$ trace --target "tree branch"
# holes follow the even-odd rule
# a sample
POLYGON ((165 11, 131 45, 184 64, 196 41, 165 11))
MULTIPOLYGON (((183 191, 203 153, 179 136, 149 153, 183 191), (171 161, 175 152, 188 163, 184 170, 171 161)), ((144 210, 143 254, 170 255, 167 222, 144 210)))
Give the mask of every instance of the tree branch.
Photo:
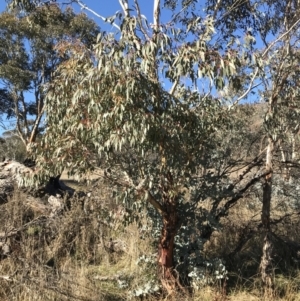
MULTIPOLYGON (((265 57, 274 45, 281 40, 293 30, 296 26, 296 25, 300 23, 300 19, 298 19, 286 32, 281 35, 271 43, 269 45, 262 54, 261 58, 264 59, 265 57)), ((250 81, 250 83, 248 89, 239 97, 238 98, 229 108, 230 109, 234 106, 248 94, 253 88, 253 84, 256 77, 259 71, 260 67, 256 67, 255 71, 250 81)))
POLYGON ((250 81, 250 83, 248 89, 236 100, 234 102, 230 107, 229 105, 229 110, 233 107, 241 101, 239 100, 241 100, 248 95, 248 93, 252 90, 254 81, 255 80, 259 70, 259 67, 256 67, 255 71, 250 81))
POLYGON ((177 77, 171 88, 169 92, 169 93, 172 97, 174 93, 177 86, 179 82, 179 77, 177 77))
POLYGON ((119 2, 121 6, 124 13, 125 17, 129 17, 128 2, 128 0, 119 0, 119 2))
MULTIPOLYGON (((107 18, 106 18, 101 15, 97 13, 93 10, 91 9, 85 4, 81 1, 79 0, 74 0, 74 2, 78 4, 81 8, 82 10, 86 10, 90 12, 105 22, 107 22, 107 18)), ((120 30, 120 27, 116 24, 113 22, 112 25, 119 30, 120 30)))
POLYGON ((15 107, 14 109, 16 117, 16 127, 18 134, 18 135, 22 141, 25 147, 26 147, 27 144, 26 135, 25 138, 21 128, 20 119, 20 114, 18 106, 18 97, 17 92, 14 91, 13 93, 14 95, 14 103, 15 107))
POLYGON ((163 214, 165 211, 161 204, 158 202, 156 200, 151 193, 152 192, 147 191, 146 193, 148 194, 148 200, 151 205, 161 214, 159 215, 163 215, 163 214))
POLYGON ((43 107, 39 112, 35 120, 34 125, 32 129, 29 141, 29 143, 35 142, 35 139, 37 135, 39 124, 40 126, 41 119, 43 115, 44 111, 44 105, 43 107))
POLYGON ((141 14, 139 5, 137 0, 134 0, 135 6, 136 7, 138 23, 139 23, 140 27, 141 30, 144 35, 144 37, 148 40, 150 40, 150 38, 145 28, 144 27, 142 20, 142 16, 141 14))
POLYGON ((158 32, 160 21, 160 0, 154 0, 154 4, 153 17, 154 29, 157 33, 158 32))
POLYGON ((213 18, 216 19, 217 13, 220 7, 222 1, 221 0, 217 0, 217 2, 215 6, 214 11, 213 18))
POLYGON ((23 108, 22 117, 24 122, 24 126, 25 136, 27 140, 28 138, 30 129, 29 131, 29 128, 27 118, 27 111, 23 92, 22 91, 20 97, 21 99, 21 103, 23 108))
POLYGON ((261 173, 260 173, 247 182, 240 190, 235 192, 233 197, 226 202, 223 207, 219 212, 215 214, 216 218, 219 219, 227 214, 228 210, 240 199, 243 197, 245 192, 252 186, 257 182, 263 177, 269 174, 271 172, 268 170, 261 173))
POLYGON ((270 44, 265 50, 262 55, 262 58, 264 58, 264 57, 269 51, 277 42, 281 40, 292 31, 295 26, 296 28, 296 25, 300 23, 300 19, 299 19, 288 29, 290 30, 288 30, 276 39, 271 43, 270 44))
POLYGON ((98 169, 99 173, 96 174, 111 181, 117 184, 118 185, 125 187, 132 188, 138 193, 143 193, 147 194, 147 201, 162 215, 165 211, 163 207, 153 196, 149 190, 144 187, 144 184, 146 180, 144 177, 143 181, 142 179, 138 185, 135 185, 133 181, 126 171, 124 174, 125 179, 121 181, 109 176, 106 171, 102 170, 103 169, 98 169))
POLYGON ((124 173, 127 183, 139 193, 143 192, 144 193, 147 195, 147 200, 160 214, 164 213, 164 209, 162 205, 155 199, 149 190, 144 188, 144 184, 146 180, 146 178, 142 179, 138 185, 134 185, 133 181, 125 171, 124 173))

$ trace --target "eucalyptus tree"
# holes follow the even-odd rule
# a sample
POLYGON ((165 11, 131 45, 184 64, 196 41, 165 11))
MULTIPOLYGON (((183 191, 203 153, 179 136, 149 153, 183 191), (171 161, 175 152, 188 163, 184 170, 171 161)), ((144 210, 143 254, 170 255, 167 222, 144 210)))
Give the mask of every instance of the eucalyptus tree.
POLYGON ((54 48, 55 45, 67 40, 85 44, 90 47, 95 40, 99 30, 98 26, 84 14, 75 14, 70 7, 63 11, 56 5, 38 7, 29 13, 22 12, 18 10, 11 12, 3 12, 0 16, 0 80, 3 87, 1 95, 1 113, 3 118, 7 118, 10 124, 6 122, 2 125, 12 133, 14 132, 22 141, 26 147, 36 140, 37 136, 44 131, 45 126, 43 120, 45 109, 44 101, 45 95, 43 88, 44 85, 51 80, 52 73, 59 64, 69 56, 66 52, 62 57, 54 48))
MULTIPOLYGON (((299 62, 299 20, 297 16, 299 9, 293 1, 287 1, 286 5, 281 13, 283 17, 280 29, 284 33, 284 37, 272 52, 269 57, 269 63, 264 70, 269 75, 265 77, 264 84, 264 90, 263 94, 268 104, 268 110, 265 117, 265 126, 267 139, 266 154, 266 170, 269 170, 269 174, 265 176, 265 181, 263 187, 263 198, 262 221, 266 234, 264 242, 263 255, 261 265, 263 280, 271 290, 273 285, 271 270, 272 270, 272 254, 273 244, 272 233, 270 225, 270 211, 272 196, 272 186, 274 183, 274 178, 273 174, 275 170, 274 160, 277 149, 281 150, 283 164, 287 164, 287 159, 286 154, 281 146, 290 142, 292 151, 291 160, 294 164, 296 163, 295 144, 295 137, 297 133, 298 135, 300 106, 298 94, 299 92, 298 84, 299 62)), ((289 177, 287 168, 285 168, 286 176, 289 177)))
MULTIPOLYGON (((251 73, 256 75, 252 82, 259 87, 253 91, 257 98, 267 102, 267 108, 264 123, 264 135, 266 139, 262 141, 264 147, 260 157, 264 162, 264 180, 262 188, 262 213, 261 220, 265 236, 261 264, 262 279, 266 287, 266 293, 270 293, 274 285, 273 278, 272 250, 274 246, 272 241, 271 216, 271 201, 274 196, 272 189, 274 182, 274 172, 280 170, 283 164, 287 167, 288 161, 286 148, 290 145, 295 150, 296 137, 298 133, 299 106, 297 77, 298 69, 299 19, 297 15, 299 11, 299 2, 294 0, 282 1, 262 1, 258 0, 248 1, 233 1, 213 0, 207 2, 207 12, 215 16, 215 27, 225 33, 222 37, 229 42, 239 35, 237 30, 243 29, 249 39, 253 41, 257 39, 259 43, 251 45, 249 51, 245 52, 245 56, 252 60, 258 58, 263 59, 263 63, 247 69, 248 77, 251 73), (281 167, 276 162, 276 156, 281 149, 282 157, 281 167)), ((295 151, 292 150, 290 166, 297 166, 295 151)), ((285 169, 288 174, 288 168, 285 169)))
POLYGON ((152 205, 161 217, 162 225, 159 241, 158 263, 161 268, 161 277, 163 285, 170 290, 178 283, 174 270, 174 239, 181 225, 186 222, 185 215, 196 206, 196 201, 199 197, 197 188, 206 184, 197 180, 201 168, 205 161, 213 135, 229 121, 220 100, 209 93, 199 92, 199 88, 203 83, 210 91, 215 87, 220 90, 226 81, 232 83, 235 79, 234 75, 241 64, 234 48, 222 52, 213 45, 214 23, 211 17, 198 16, 193 18, 193 6, 183 3, 181 13, 174 15, 169 21, 162 21, 160 1, 153 1, 153 24, 149 24, 141 12, 138 1, 134 1, 134 9, 129 8, 127 1, 119 1, 123 12, 110 19, 116 29, 115 33, 100 33, 93 51, 81 43, 61 43, 55 48, 59 54, 69 53, 70 58, 59 65, 47 87, 46 106, 47 130, 38 148, 37 161, 42 172, 36 175, 37 178, 61 173, 67 164, 70 173, 83 173, 93 168, 91 159, 95 151, 104 158, 105 176, 122 187, 124 200, 136 207, 143 203, 152 205), (191 195, 191 205, 186 210, 185 195, 188 191, 191 195), (125 151, 130 160, 121 160, 125 151))

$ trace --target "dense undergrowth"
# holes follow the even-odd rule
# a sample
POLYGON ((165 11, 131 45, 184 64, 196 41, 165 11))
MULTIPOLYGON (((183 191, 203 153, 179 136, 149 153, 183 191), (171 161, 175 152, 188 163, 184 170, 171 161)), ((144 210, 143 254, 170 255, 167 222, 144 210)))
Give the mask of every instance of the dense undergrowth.
MULTIPOLYGON (((0 257, 0 300, 14 300, 18 301, 37 300, 150 300, 197 300, 201 301, 224 300, 262 300, 262 286, 259 275, 259 266, 263 238, 259 231, 260 203, 250 208, 248 200, 244 200, 232 210, 228 216, 222 220, 222 227, 214 232, 210 240, 206 242, 200 254, 203 261, 201 266, 203 277, 195 279, 191 272, 184 281, 187 287, 170 296, 164 295, 156 281, 156 260, 157 242, 153 233, 152 225, 144 212, 138 221, 125 224, 126 212, 121 205, 113 201, 112 191, 102 183, 92 189, 92 193, 84 196, 75 196, 65 201, 64 211, 56 216, 49 218, 47 210, 31 202, 29 196, 17 190, 8 202, 1 205, 0 216, 0 231, 10 247, 10 253, 0 257), (220 277, 212 263, 224 263, 224 271, 228 272, 225 277, 220 277)), ((300 260, 291 253, 292 244, 300 244, 300 221, 288 216, 274 226, 275 241, 277 242, 274 260, 274 273, 276 288, 275 300, 300 300, 300 275, 299 268, 300 260)), ((279 216, 286 215, 288 211, 283 211, 279 208, 272 210, 279 216)), ((41 204, 46 201, 42 199, 41 204)))

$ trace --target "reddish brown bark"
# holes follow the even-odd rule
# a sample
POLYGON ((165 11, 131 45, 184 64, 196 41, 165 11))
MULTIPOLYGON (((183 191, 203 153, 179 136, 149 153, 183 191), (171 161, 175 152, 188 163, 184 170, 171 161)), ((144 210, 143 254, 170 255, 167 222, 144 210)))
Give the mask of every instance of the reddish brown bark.
POLYGON ((165 203, 165 211, 163 215, 163 225, 161 237, 159 243, 158 263, 161 275, 160 274, 163 287, 167 290, 169 294, 173 292, 179 283, 177 278, 174 272, 174 243, 175 237, 178 227, 178 218, 176 210, 176 205, 170 200, 165 203))

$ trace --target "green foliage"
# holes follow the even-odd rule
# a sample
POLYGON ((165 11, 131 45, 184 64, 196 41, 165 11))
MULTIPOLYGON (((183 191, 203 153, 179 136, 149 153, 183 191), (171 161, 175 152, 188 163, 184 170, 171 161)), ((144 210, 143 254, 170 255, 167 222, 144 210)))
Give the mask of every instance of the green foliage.
MULTIPOLYGON (((112 34, 103 33, 99 35, 94 54, 81 45, 71 44, 57 49, 62 53, 68 50, 72 58, 59 66, 54 79, 47 88, 47 122, 50 126, 43 141, 39 158, 57 171, 62 169, 65 164, 69 165, 71 173, 83 172, 92 167, 89 159, 95 151, 114 164, 119 152, 129 148, 136 161, 130 176, 135 175, 135 180, 144 178, 151 187, 151 177, 156 181, 157 175, 166 167, 165 171, 174 170, 174 175, 184 183, 185 173, 193 172, 203 154, 203 146, 209 138, 225 120, 222 108, 217 100, 203 95, 186 87, 180 81, 186 76, 193 81, 199 76, 208 76, 214 81, 219 71, 211 66, 217 64, 224 65, 222 56, 216 52, 214 56, 204 56, 203 52, 208 46, 206 42, 210 40, 213 32, 209 19, 204 21, 205 29, 195 43, 187 43, 175 48, 174 41, 181 36, 172 30, 165 28, 158 35, 154 34, 150 40, 136 35, 137 21, 135 17, 128 17, 123 19, 121 26, 122 36, 118 41, 112 34), (174 86, 174 92, 170 93, 162 85, 162 78, 171 80, 174 86), (156 164, 145 164, 151 152, 156 164), (157 67, 161 65, 163 69, 157 67)), ((231 73, 235 71, 236 56, 232 56, 230 64, 231 73)), ((216 85, 220 87, 217 80, 216 85)))
POLYGON ((42 124, 44 109, 44 100, 45 94, 42 86, 51 80, 51 75, 56 66, 69 57, 66 52, 62 57, 54 48, 54 46, 65 41, 76 41, 87 45, 90 47, 95 40, 99 30, 97 25, 83 14, 76 15, 70 7, 63 11, 57 6, 53 5, 48 7, 40 7, 27 14, 15 12, 3 12, 0 16, 0 80, 5 89, 1 89, 0 107, 1 113, 9 119, 14 119, 16 132, 22 140, 25 146, 35 140, 37 135, 45 130, 42 124))
MULTIPOLYGON (((192 287, 197 291, 206 286, 214 284, 219 281, 221 285, 223 281, 225 283, 228 278, 227 276, 228 272, 222 260, 221 260, 217 258, 209 262, 208 261, 204 262, 203 263, 201 267, 198 267, 194 266, 193 269, 188 275, 192 280, 191 283, 192 287)), ((222 285, 219 286, 222 287, 222 285)))
POLYGON ((23 162, 26 157, 26 149, 24 145, 17 135, 14 134, 16 133, 7 132, 2 135, 2 137, 0 141, 0 158, 3 158, 15 160, 19 162, 23 162))

